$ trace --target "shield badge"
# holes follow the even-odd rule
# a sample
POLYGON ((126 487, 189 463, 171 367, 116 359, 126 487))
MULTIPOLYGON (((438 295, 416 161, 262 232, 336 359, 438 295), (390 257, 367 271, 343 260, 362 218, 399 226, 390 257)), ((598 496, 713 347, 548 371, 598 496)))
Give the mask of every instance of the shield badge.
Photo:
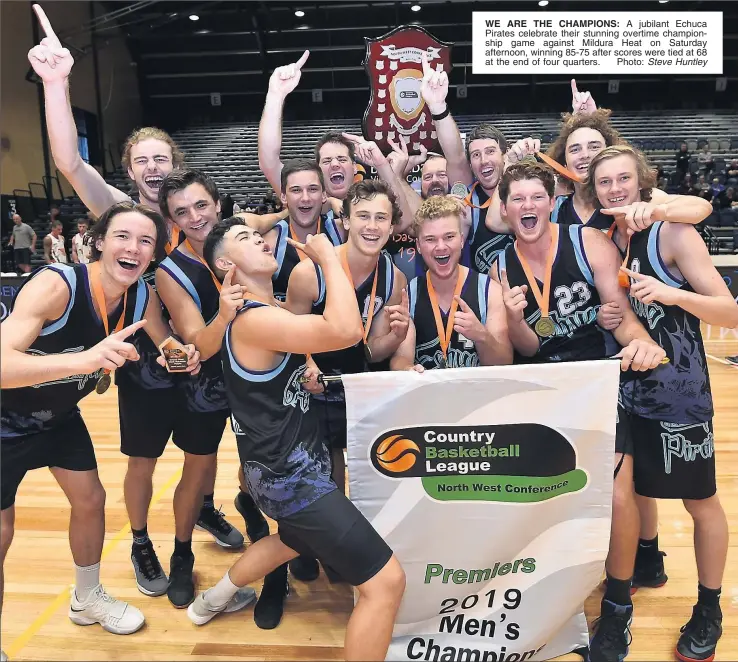
POLYGON ((431 116, 421 95, 421 82, 423 77, 421 56, 425 52, 432 67, 450 73, 451 63, 450 55, 451 44, 440 42, 420 26, 401 26, 376 39, 365 38, 367 50, 364 65, 370 80, 371 92, 369 104, 364 115, 362 127, 365 139, 375 142, 386 155, 392 150, 387 139, 397 142, 402 136, 408 144, 408 150, 412 153, 418 153, 421 144, 431 151, 438 151, 439 147, 431 116))

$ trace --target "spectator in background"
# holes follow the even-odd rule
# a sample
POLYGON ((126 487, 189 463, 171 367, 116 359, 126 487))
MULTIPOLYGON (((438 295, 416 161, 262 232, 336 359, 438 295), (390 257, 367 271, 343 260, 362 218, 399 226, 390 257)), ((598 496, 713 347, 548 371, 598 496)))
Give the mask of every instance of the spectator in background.
POLYGON ((734 186, 738 184, 738 159, 733 159, 727 169, 726 176, 726 184, 729 186, 734 186))
POLYGON ((681 195, 695 195, 697 194, 694 188, 694 184, 691 173, 687 172, 683 177, 679 185, 677 192, 681 195))
POLYGON ((680 146, 680 150, 676 154, 676 168, 681 174, 680 180, 685 178, 688 173, 690 160, 690 153, 687 145, 684 141, 680 146))
POLYGON ((33 229, 28 225, 23 222, 20 214, 13 214, 13 221, 14 225, 11 237, 9 241, 9 246, 12 246, 14 251, 14 261, 17 268, 24 273, 29 273, 31 270, 31 254, 35 254, 35 246, 37 238, 33 229))
POLYGON ((738 210, 738 200, 735 187, 731 186, 719 193, 715 198, 713 203, 716 209, 728 209, 732 208, 738 210))
POLYGON ((695 193, 697 195, 711 201, 712 199, 712 190, 710 184, 706 180, 705 174, 700 174, 697 182, 694 187, 695 193))
POLYGON ((233 216, 235 212, 234 208, 235 206, 235 202, 230 194, 226 193, 225 195, 221 196, 221 218, 229 218, 233 216))
POLYGON ((85 237, 89 228, 88 221, 84 218, 79 218, 77 222, 78 233, 74 235, 71 242, 72 248, 72 259, 74 263, 79 263, 86 264, 90 262, 91 252, 90 246, 85 244, 85 237))
POLYGON ((718 196, 725 191, 725 186, 721 184, 719 177, 713 177, 711 188, 712 192, 712 198, 713 204, 718 196))
POLYGON ((52 225, 56 220, 61 221, 61 213, 60 209, 57 204, 52 204, 50 208, 49 215, 49 219, 52 225))
POLYGON ((67 263, 67 257, 64 238, 62 233, 63 227, 61 221, 57 220, 52 223, 50 233, 44 239, 44 259, 47 264, 62 263, 67 263))
POLYGON ((709 174, 712 170, 714 166, 714 159, 708 144, 704 144, 702 152, 698 156, 698 162, 702 170, 703 168, 705 175, 709 174))

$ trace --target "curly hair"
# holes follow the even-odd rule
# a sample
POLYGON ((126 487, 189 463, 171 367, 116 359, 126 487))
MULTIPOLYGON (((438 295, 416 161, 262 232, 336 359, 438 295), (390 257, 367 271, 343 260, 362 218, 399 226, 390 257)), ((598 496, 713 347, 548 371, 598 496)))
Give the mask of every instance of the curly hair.
POLYGON ((552 170, 547 166, 541 165, 533 159, 526 158, 518 163, 511 166, 506 170, 501 179, 499 186, 499 193, 501 202, 506 205, 510 190, 511 182, 535 179, 540 180, 544 187, 549 197, 553 197, 555 188, 555 178, 552 170))
POLYGON ((652 191, 656 184, 656 174, 649 165, 646 156, 639 150, 627 144, 609 146, 595 156, 590 164, 588 177, 585 181, 584 193, 588 200, 595 205, 599 205, 595 184, 595 174, 598 166, 604 162, 622 155, 629 155, 635 161, 639 187, 642 201, 650 202, 652 195, 652 191))
POLYGON ((424 222, 438 219, 443 217, 454 216, 461 222, 465 215, 465 211, 463 203, 456 197, 449 195, 438 195, 425 199, 416 211, 412 225, 413 233, 417 235, 424 222))
POLYGON ((350 217, 352 206, 363 200, 370 200, 379 195, 385 195, 391 203, 392 213, 391 225, 399 225, 402 214, 396 196, 388 184, 381 180, 368 179, 354 183, 349 189, 346 197, 343 202, 343 207, 342 212, 345 217, 350 217))
POLYGON ((165 131, 156 127, 142 127, 133 131, 128 137, 125 143, 121 160, 122 165, 127 171, 131 165, 131 150, 134 145, 144 140, 151 139, 161 140, 170 146, 172 153, 172 163, 174 170, 183 167, 185 163, 185 156, 171 136, 165 131))
POLYGON ((625 144, 626 142, 617 129, 613 127, 610 121, 611 109, 599 108, 591 114, 576 114, 566 113, 562 114, 563 123, 559 134, 547 151, 547 155, 561 164, 566 166, 566 144, 569 137, 573 132, 581 128, 588 128, 598 131, 604 138, 606 147, 614 145, 625 144))

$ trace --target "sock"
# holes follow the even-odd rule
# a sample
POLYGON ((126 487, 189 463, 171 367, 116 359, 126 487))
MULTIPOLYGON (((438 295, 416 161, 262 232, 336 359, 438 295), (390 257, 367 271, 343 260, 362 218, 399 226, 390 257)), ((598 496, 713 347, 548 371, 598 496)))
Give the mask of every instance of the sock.
POLYGON ((212 493, 208 495, 204 495, 202 508, 208 508, 213 509, 214 507, 214 494, 212 493))
POLYGON ((246 492, 240 491, 238 497, 240 503, 242 507, 246 510, 258 510, 258 509, 252 497, 246 492))
POLYGON ((607 572, 607 584, 605 593, 603 599, 604 599, 621 606, 626 605, 632 605, 630 591, 632 578, 625 580, 616 579, 607 572))
POLYGON ((656 559, 659 557, 658 550, 658 534, 654 538, 649 540, 645 539, 639 539, 638 550, 638 554, 647 559, 656 559))
POLYGON ((710 589, 698 583, 698 604, 710 608, 718 608, 721 591, 721 588, 715 589, 710 589))
POLYGON ((82 567, 75 565, 75 596, 79 602, 84 603, 92 592, 100 583, 100 562, 96 564, 82 567))
POLYGON ((175 537, 174 551, 173 555, 183 557, 187 557, 192 555, 192 540, 190 539, 186 541, 180 541, 175 537))
POLYGON ((144 526, 143 529, 137 530, 132 528, 133 542, 136 545, 144 545, 151 541, 148 535, 147 526, 144 526))
POLYGON ((227 604, 240 588, 231 581, 228 571, 223 578, 213 587, 206 591, 207 601, 210 605, 217 608, 227 604))

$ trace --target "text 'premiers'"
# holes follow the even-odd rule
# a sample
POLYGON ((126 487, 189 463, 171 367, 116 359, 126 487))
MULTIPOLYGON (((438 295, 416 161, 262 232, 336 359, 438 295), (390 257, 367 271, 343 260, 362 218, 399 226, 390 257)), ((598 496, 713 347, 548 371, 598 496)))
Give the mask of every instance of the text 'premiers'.
POLYGON ((473 74, 521 74, 536 73, 577 75, 585 73, 616 74, 723 74, 723 12, 626 13, 622 12, 473 12, 473 74))

